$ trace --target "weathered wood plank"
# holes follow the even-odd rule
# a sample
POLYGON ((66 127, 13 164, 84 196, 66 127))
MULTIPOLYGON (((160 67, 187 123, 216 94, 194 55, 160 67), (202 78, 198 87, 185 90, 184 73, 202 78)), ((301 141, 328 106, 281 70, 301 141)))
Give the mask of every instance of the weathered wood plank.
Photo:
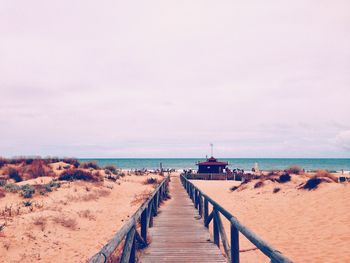
POLYGON ((210 240, 210 235, 207 229, 203 226, 202 220, 198 219, 198 213, 193 206, 197 203, 197 207, 203 206, 200 201, 200 197, 198 192, 190 191, 191 200, 188 196, 185 190, 181 185, 178 177, 173 177, 170 185, 170 189, 172 198, 162 207, 158 216, 154 220, 153 228, 150 229, 149 234, 152 240, 149 246, 143 251, 139 261, 144 263, 151 262, 226 262, 225 258, 219 249, 210 240))

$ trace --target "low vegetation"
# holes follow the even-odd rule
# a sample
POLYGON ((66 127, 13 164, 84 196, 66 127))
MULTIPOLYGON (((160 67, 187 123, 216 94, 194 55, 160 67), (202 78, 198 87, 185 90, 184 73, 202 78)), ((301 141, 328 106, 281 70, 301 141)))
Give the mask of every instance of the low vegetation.
POLYGON ((79 169, 70 169, 65 171, 59 176, 58 180, 65 180, 70 181, 79 180, 96 182, 101 180, 101 176, 98 172, 96 173, 89 172, 79 169))
POLYGON ((47 218, 43 216, 40 216, 33 218, 33 224, 40 227, 41 231, 44 231, 46 227, 47 222, 47 218))
POLYGON ((110 166, 105 166, 104 169, 109 171, 114 174, 118 173, 117 172, 117 168, 113 165, 108 165, 110 166))
POLYGON ((155 185, 159 183, 157 179, 158 178, 151 177, 147 178, 144 182, 144 184, 150 184, 155 185))
POLYGON ((78 224, 76 220, 77 219, 67 217, 67 216, 60 214, 62 215, 57 216, 53 218, 53 222, 54 222, 61 225, 61 226, 74 230, 78 229, 77 228, 78 224))
POLYGON ((21 195, 25 198, 31 198, 35 192, 35 190, 33 186, 28 184, 24 185, 21 188, 21 195))
POLYGON ((273 193, 277 193, 282 189, 277 187, 273 189, 273 193))
POLYGON ((294 174, 298 175, 303 173, 303 170, 298 166, 290 166, 290 167, 286 169, 286 172, 289 174, 294 174))
POLYGON ((322 178, 326 180, 329 179, 329 180, 334 182, 338 182, 338 178, 330 173, 326 170, 319 170, 315 173, 315 177, 320 178, 322 178))
POLYGON ((6 185, 7 184, 7 180, 4 179, 0 179, 0 187, 2 187, 6 185))
POLYGON ((16 193, 20 190, 20 187, 18 185, 11 183, 7 184, 6 184, 4 188, 7 192, 16 193))
POLYGON ((85 169, 100 169, 100 167, 96 164, 98 163, 94 162, 90 161, 91 162, 85 162, 80 164, 80 168, 85 169))
POLYGON ((322 179, 315 177, 313 177, 309 179, 302 187, 304 189, 309 190, 313 190, 317 188, 318 186, 322 181, 322 179))
POLYGON ((16 181, 14 182, 21 182, 23 180, 21 176, 19 175, 19 171, 17 169, 10 167, 8 170, 8 174, 9 178, 13 179, 14 180, 16 181))
POLYGON ((283 173, 285 174, 280 175, 278 181, 280 183, 285 183, 291 181, 291 176, 287 173, 283 173))
POLYGON ((254 188, 259 188, 263 186, 264 184, 264 182, 263 181, 259 181, 255 183, 254 188))

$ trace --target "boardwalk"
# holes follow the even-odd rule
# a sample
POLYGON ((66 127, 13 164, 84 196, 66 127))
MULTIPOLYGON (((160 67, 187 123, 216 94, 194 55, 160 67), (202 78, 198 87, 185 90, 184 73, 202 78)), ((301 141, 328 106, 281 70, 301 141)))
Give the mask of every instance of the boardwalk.
POLYGON ((157 217, 154 218, 154 226, 150 230, 150 236, 152 241, 148 248, 144 250, 139 261, 143 263, 154 262, 226 262, 225 258, 222 254, 219 249, 210 239, 208 229, 204 227, 202 221, 199 219, 198 212, 193 206, 193 204, 180 182, 179 177, 173 177, 170 186, 170 192, 172 197, 161 209, 157 217))

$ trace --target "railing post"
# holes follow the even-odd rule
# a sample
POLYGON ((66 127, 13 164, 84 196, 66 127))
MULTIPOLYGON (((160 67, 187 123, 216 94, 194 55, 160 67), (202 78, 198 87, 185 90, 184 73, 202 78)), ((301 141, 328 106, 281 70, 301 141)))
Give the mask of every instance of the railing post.
POLYGON ((126 237, 124 247, 121 258, 120 262, 123 263, 131 262, 134 263, 136 258, 136 256, 135 251, 136 253, 135 244, 135 227, 132 227, 128 233, 126 237))
POLYGON ((136 250, 137 252, 136 244, 136 240, 135 236, 134 236, 132 244, 132 246, 130 254, 129 263, 135 263, 136 261, 136 250))
MULTIPOLYGON (((217 220, 215 216, 213 218, 213 232, 214 242, 219 248, 220 246, 220 241, 219 232, 219 228, 217 220)), ((218 212, 213 207, 214 211, 213 209, 214 214, 218 212)))
POLYGON ((198 209, 199 197, 199 192, 196 188, 195 190, 195 208, 198 209))
POLYGON ((204 197, 204 225, 207 220, 208 216, 208 201, 206 197, 204 197))
POLYGON ((141 217, 141 236, 147 244, 147 228, 148 230, 147 218, 148 208, 144 208, 146 209, 142 212, 141 217))
POLYGON ((203 214, 203 202, 202 195, 199 191, 199 214, 202 218, 203 214))
POLYGON ((161 194, 162 193, 158 192, 157 197, 157 207, 160 207, 161 199, 161 194))
POLYGON ((153 227, 153 212, 154 214, 153 209, 153 205, 152 200, 151 200, 148 206, 148 216, 149 226, 150 228, 153 227))
POLYGON ((232 222, 231 223, 231 255, 232 263, 239 263, 239 234, 238 229, 234 226, 232 222))

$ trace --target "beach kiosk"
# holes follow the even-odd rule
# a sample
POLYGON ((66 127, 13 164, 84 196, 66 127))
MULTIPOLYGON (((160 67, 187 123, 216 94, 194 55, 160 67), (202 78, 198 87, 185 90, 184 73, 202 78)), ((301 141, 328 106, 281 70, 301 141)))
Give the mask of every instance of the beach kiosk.
POLYGON ((228 162, 223 162, 219 161, 215 158, 212 156, 205 161, 203 162, 199 162, 196 164, 198 167, 197 175, 221 175, 225 175, 226 168, 228 164, 228 162))

